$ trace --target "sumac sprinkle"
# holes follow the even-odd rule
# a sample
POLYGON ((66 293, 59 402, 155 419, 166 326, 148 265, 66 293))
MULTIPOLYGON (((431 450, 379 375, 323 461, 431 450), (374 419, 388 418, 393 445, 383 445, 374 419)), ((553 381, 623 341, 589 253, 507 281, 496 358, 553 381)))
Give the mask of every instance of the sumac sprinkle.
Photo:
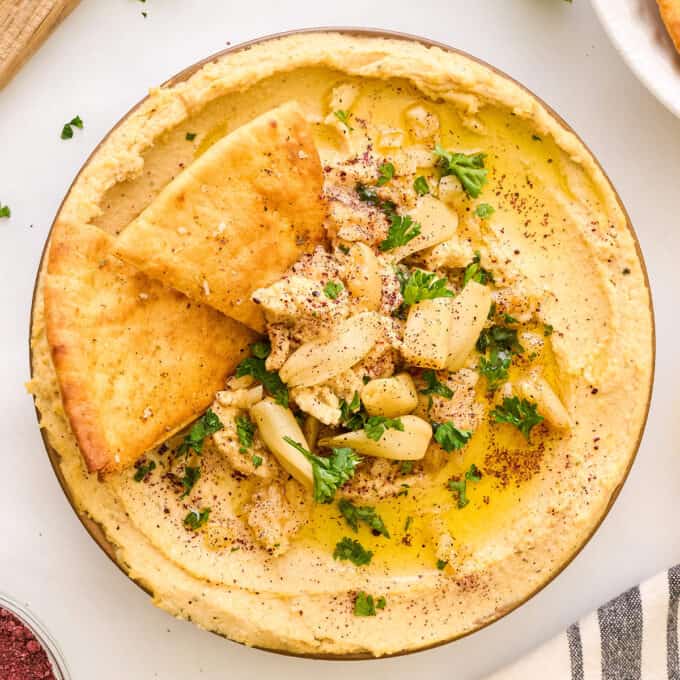
POLYGON ((47 656, 46 652, 31 630, 9 611, 0 607, 0 677, 4 680, 56 680, 53 669, 47 656))

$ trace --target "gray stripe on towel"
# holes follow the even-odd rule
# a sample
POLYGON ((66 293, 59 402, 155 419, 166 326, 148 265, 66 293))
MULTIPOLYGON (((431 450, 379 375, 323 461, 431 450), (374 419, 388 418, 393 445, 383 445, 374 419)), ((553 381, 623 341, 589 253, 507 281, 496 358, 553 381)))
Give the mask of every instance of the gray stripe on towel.
POLYGON ((642 629, 643 625, 642 606, 639 588, 634 587, 598 609, 598 617, 600 629, 602 676, 602 680, 641 680, 642 629))
POLYGON ((680 599, 680 564, 668 570, 669 604, 667 618, 667 631, 666 635, 667 651, 667 671, 669 680, 680 680, 680 663, 678 651, 678 603, 680 599))
POLYGON ((580 631, 578 623, 574 623, 567 630, 567 635, 570 659, 572 680, 584 680, 583 669, 583 655, 580 631))

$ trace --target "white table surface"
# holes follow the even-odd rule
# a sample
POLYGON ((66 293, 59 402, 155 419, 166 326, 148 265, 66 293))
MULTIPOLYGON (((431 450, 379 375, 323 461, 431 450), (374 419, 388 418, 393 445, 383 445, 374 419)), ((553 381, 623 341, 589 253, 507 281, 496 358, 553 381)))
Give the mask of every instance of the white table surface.
POLYGON ((346 0, 331 3, 289 0, 146 0, 87 0, 82 3, 0 96, 0 201, 11 205, 12 220, 0 220, 0 302, 3 322, 0 373, 2 468, 0 475, 0 589, 27 602, 58 639, 75 679, 96 680, 294 677, 300 680, 345 680, 349 673, 381 680, 411 677, 442 678, 478 678, 552 636, 581 615, 641 579, 680 560, 680 412, 677 284, 680 267, 679 201, 680 197, 680 123, 639 84, 614 51, 585 0, 417 0, 346 0), (599 532, 564 573, 525 606, 477 634, 441 648, 401 658, 364 662, 324 662, 283 657, 239 646, 175 620, 156 608, 108 559, 86 533, 63 496, 43 450, 31 400, 22 387, 28 376, 27 332, 34 275, 51 220, 71 180, 100 138, 148 89, 188 65, 232 43, 287 29, 318 25, 347 25, 383 27, 419 34, 457 46, 493 63, 529 86, 567 119, 600 159, 620 193, 637 228, 649 270, 656 306, 658 343, 656 388, 646 435, 628 483, 599 532), (78 113, 86 125, 67 143, 59 139, 62 124, 78 113))

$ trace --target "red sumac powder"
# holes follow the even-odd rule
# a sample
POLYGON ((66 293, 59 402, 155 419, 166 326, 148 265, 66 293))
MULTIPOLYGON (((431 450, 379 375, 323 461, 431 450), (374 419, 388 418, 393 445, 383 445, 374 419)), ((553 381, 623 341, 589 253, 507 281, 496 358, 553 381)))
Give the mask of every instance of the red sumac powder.
POLYGON ((45 651, 30 629, 9 611, 0 607, 0 680, 56 680, 52 667, 45 651))

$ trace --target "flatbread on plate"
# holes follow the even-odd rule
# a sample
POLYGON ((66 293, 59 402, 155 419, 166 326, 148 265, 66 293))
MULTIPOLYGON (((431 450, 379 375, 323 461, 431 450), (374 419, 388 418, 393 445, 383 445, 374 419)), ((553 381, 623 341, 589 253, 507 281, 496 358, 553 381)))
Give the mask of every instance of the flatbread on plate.
POLYGON ((657 0, 661 16, 679 54, 680 52, 680 0, 657 0))
POLYGON ((322 168, 310 128, 297 104, 291 101, 260 116, 218 141, 166 186, 150 205, 118 236, 115 251, 121 258, 152 277, 198 301, 204 302, 258 331, 264 331, 263 311, 249 298, 254 290, 272 283, 305 252, 323 241, 325 209, 321 196, 323 180, 322 168))
POLYGON ((72 224, 57 221, 51 237, 45 284, 46 331, 60 387, 64 408, 89 471, 111 471, 129 466, 143 454, 189 423, 205 410, 256 336, 251 330, 211 308, 197 303, 149 278, 113 256, 111 249, 113 237, 89 224, 72 224))

